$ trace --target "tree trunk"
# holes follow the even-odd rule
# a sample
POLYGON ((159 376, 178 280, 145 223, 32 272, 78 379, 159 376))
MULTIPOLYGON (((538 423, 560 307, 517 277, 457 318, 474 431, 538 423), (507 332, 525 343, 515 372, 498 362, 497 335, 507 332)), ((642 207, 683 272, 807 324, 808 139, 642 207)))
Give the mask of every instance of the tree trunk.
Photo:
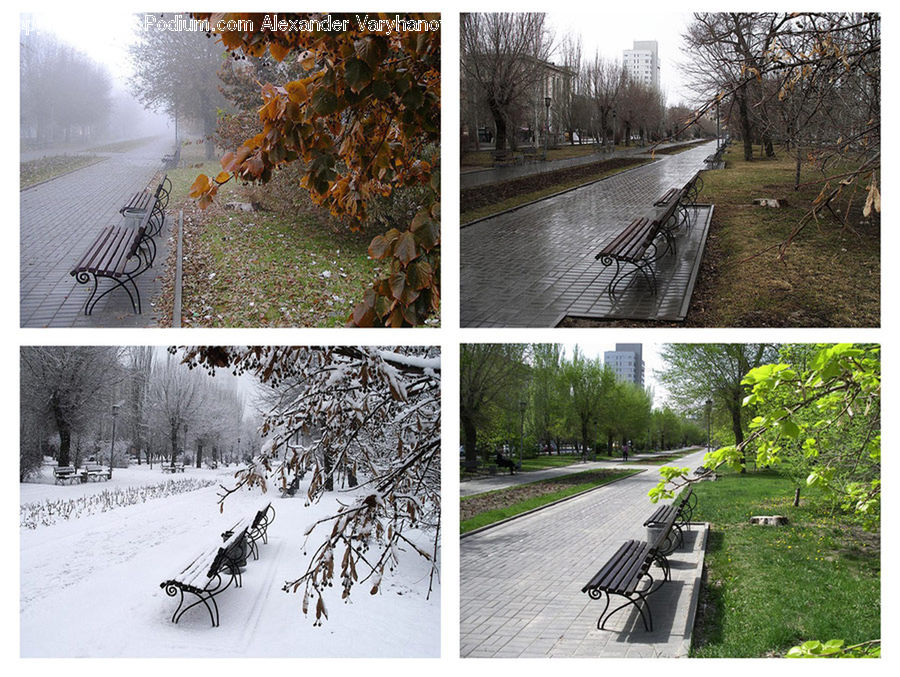
POLYGON ((202 445, 199 441, 197 444, 196 459, 196 468, 201 468, 202 460, 202 445))
POLYGON ((490 107, 491 114, 494 121, 496 134, 495 139, 495 150, 506 150, 507 133, 506 122, 501 110, 491 107, 490 107))
POLYGON ((470 417, 465 414, 461 415, 464 437, 465 462, 467 467, 474 468, 477 462, 477 452, 476 448, 477 438, 477 432, 474 424, 470 417))
POLYGON ((800 504, 800 495, 801 489, 799 486, 795 488, 795 492, 793 504, 794 507, 798 507, 800 504))
POLYGON ((799 143, 796 150, 795 178, 795 183, 794 190, 797 191, 799 190, 801 171, 802 158, 801 151, 799 143))
POLYGON ((71 428, 60 407, 58 397, 54 394, 51 400, 51 405, 56 425, 60 438, 60 445, 57 458, 58 466, 68 466, 70 462, 71 428))
POLYGON ((171 452, 171 466, 174 467, 175 463, 175 459, 177 447, 177 423, 172 423, 170 430, 171 452))
POLYGON ((333 462, 332 451, 326 448, 323 452, 323 469, 325 480, 325 491, 334 491, 333 470, 333 462))
POLYGON ((743 138, 744 154, 745 161, 752 161, 753 156, 752 139, 752 129, 746 99, 746 94, 742 88, 736 94, 738 104, 741 133, 743 138))
MULTIPOLYGON (((732 427, 736 446, 740 446, 744 440, 743 435, 741 415, 741 399, 739 395, 737 400, 730 403, 729 408, 732 420, 732 427)), ((746 473, 746 465, 747 461, 746 450, 743 450, 741 473, 746 473)))

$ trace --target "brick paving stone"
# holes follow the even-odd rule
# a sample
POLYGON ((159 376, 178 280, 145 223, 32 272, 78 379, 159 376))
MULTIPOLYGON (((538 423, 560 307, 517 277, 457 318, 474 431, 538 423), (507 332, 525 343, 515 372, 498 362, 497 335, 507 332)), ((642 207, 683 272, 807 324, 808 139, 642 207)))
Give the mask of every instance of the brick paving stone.
POLYGON ((656 264, 659 292, 653 297, 642 280, 612 299, 604 291, 612 270, 594 259, 596 252, 634 219, 651 211, 653 202, 669 188, 683 185, 695 172, 705 167, 704 161, 715 141, 621 173, 606 179, 467 226, 460 231, 460 321, 462 326, 553 326, 568 314, 595 317, 633 317, 637 319, 679 319, 680 311, 686 311, 685 296, 690 292, 705 240, 710 214, 709 207, 694 212, 694 226, 678 239, 678 254, 663 256, 656 264))
MULTIPOLYGON (((646 656, 681 657, 688 654, 706 538, 706 526, 693 526, 686 532, 684 546, 670 556, 673 579, 649 596, 654 630, 645 632, 638 613, 632 608, 623 609, 609 620, 604 631, 596 630, 597 618, 604 605, 579 591, 622 542, 630 538, 645 539, 644 519, 653 511, 646 492, 659 480, 656 467, 639 474, 499 526, 462 538, 460 546, 460 652, 463 657, 497 655, 501 646, 527 644, 520 657, 646 656), (491 603, 491 617, 484 616, 491 603)), ((678 466, 700 466, 705 449, 679 459, 678 466)))
MULTIPOLYGON (((151 301, 159 289, 167 252, 167 231, 172 219, 170 215, 161 235, 157 236, 158 251, 153 268, 137 278, 143 309, 141 316, 134 313, 127 295, 121 290, 114 291, 100 301, 90 317, 81 312, 93 285, 79 285, 69 273, 103 226, 120 223, 119 207, 135 192, 145 187, 160 168, 160 157, 171 150, 172 141, 157 139, 124 153, 105 153, 105 160, 20 192, 20 326, 25 327, 134 327, 155 325, 156 317, 151 301)), ((110 281, 100 280, 100 292, 110 281)))

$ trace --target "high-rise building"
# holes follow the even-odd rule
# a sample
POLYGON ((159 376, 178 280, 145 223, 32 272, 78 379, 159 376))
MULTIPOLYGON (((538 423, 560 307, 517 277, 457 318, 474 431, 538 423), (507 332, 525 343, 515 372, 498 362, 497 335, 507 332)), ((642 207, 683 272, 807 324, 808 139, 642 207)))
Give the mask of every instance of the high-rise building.
POLYGON ((642 344, 622 344, 616 343, 614 351, 605 351, 604 356, 604 364, 610 368, 616 375, 617 379, 629 381, 643 387, 644 383, 644 363, 642 357, 642 344))
POLYGON ((626 70, 631 79, 649 86, 658 91, 660 87, 658 41, 634 41, 632 50, 623 50, 623 62, 626 70))

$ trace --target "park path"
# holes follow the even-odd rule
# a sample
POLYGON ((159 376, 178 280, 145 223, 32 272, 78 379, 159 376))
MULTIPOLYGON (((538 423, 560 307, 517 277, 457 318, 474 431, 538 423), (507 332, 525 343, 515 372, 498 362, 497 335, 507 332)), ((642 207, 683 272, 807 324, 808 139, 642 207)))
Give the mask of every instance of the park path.
MULTIPOLYGON (((694 526, 685 533, 684 545, 669 556, 672 579, 649 598, 655 630, 646 632, 634 609, 621 610, 607 624, 607 630, 597 630, 596 623, 604 602, 592 600, 580 589, 626 539, 646 539, 645 529, 641 525, 653 510, 646 493, 659 480, 658 468, 654 468, 460 540, 460 652, 463 657, 685 657, 689 650, 707 531, 705 526, 694 526)), ((698 467, 702 462, 704 449, 675 461, 680 466, 698 467)))
MULTIPOLYGON (((501 472, 495 475, 474 478, 460 482, 460 496, 468 496, 534 482, 561 476, 598 469, 604 469, 635 466, 620 459, 615 459, 581 462, 566 466, 556 467, 535 471, 510 474, 501 472)), ((639 453, 629 455, 630 461, 649 459, 662 454, 653 454, 639 453)), ((697 447, 687 447, 664 452, 665 455, 678 453, 697 447)), ((667 462, 676 466, 680 460, 667 462)))
POLYGON ((159 250, 153 268, 137 278, 143 309, 143 315, 133 313, 127 294, 118 289, 100 301, 91 316, 83 315, 83 306, 89 294, 89 285, 77 284, 69 272, 93 241, 102 227, 120 223, 119 207, 135 192, 144 188, 161 167, 161 156, 172 150, 173 142, 164 138, 157 138, 128 151, 120 153, 96 153, 105 160, 24 190, 20 192, 20 326, 27 327, 153 326, 156 320, 150 302, 164 268, 166 253, 166 228, 156 239, 159 250))
MULTIPOLYGON (((650 146, 628 148, 606 153, 598 153, 570 158, 502 167, 478 169, 462 173, 460 177, 460 189, 464 189, 499 183, 522 177, 590 164, 615 158, 642 156, 650 157, 650 146)), ((660 144, 655 150, 661 150, 694 143, 694 141, 660 144)))
POLYGON ((594 257, 601 247, 638 216, 646 215, 656 199, 672 186, 681 186, 698 171, 705 169, 704 159, 714 150, 715 140, 674 155, 662 156, 655 162, 616 174, 606 179, 474 223, 460 230, 460 317, 462 327, 554 326, 566 316, 678 320, 686 314, 705 240, 711 211, 708 207, 695 210, 691 231, 679 236, 677 256, 666 255, 656 264, 660 290, 654 298, 642 284, 634 284, 620 297, 609 297, 604 290, 612 267, 605 268, 594 257))

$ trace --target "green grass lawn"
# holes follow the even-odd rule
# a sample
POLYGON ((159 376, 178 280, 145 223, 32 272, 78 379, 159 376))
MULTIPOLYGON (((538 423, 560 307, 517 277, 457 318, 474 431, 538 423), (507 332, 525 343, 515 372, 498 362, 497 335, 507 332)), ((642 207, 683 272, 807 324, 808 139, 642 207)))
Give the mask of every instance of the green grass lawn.
POLYGON ((635 470, 592 470, 485 493, 461 498, 461 516, 460 533, 464 533, 514 516, 561 499, 639 472, 635 470), (471 509, 477 503, 479 508, 471 509))
POLYGON ((185 208, 185 251, 182 318, 183 326, 198 327, 322 326, 343 327, 354 305, 359 301, 365 288, 374 279, 377 263, 368 257, 367 249, 371 236, 334 229, 325 212, 314 208, 289 213, 232 211, 224 208, 226 202, 243 200, 240 187, 230 183, 223 186, 211 207, 202 213, 187 197, 189 187, 199 173, 213 175, 220 169, 217 162, 169 171, 173 183, 172 202, 185 208))
POLYGON ((521 472, 528 472, 558 467, 562 467, 582 462, 582 457, 580 454, 568 453, 563 454, 542 455, 532 458, 523 458, 521 472))
POLYGON ((812 639, 845 639, 847 646, 880 637, 880 535, 862 531, 849 517, 833 514, 818 495, 804 488, 800 507, 793 507, 794 484, 789 479, 767 470, 743 475, 727 473, 714 482, 702 482, 695 486, 699 504, 692 520, 712 523, 706 556, 707 576, 701 595, 691 654, 697 657, 744 657, 783 656, 791 647, 812 639), (750 515, 786 515, 789 525, 780 527, 750 526, 750 515))
POLYGON ((640 459, 636 459, 632 462, 639 465, 658 465, 662 463, 666 463, 677 460, 685 456, 697 452, 696 447, 688 450, 673 453, 667 452, 659 452, 651 458, 640 459))
POLYGON ((35 160, 20 163, 20 190, 57 177, 76 170, 99 162, 103 159, 93 155, 63 155, 46 157, 35 160))

